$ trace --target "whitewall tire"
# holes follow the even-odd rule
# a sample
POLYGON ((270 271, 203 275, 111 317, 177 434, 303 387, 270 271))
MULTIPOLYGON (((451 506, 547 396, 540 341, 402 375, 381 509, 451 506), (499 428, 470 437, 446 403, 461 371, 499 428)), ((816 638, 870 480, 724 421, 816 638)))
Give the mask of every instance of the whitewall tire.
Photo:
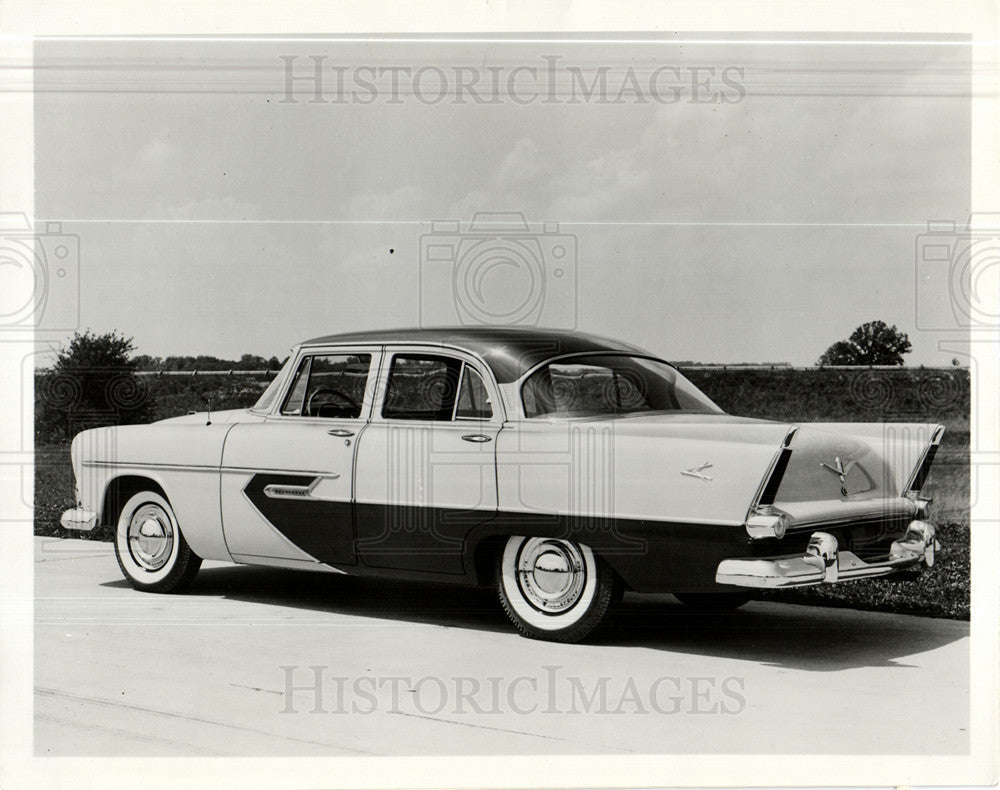
POLYGON ((509 538, 497 564, 497 584, 500 600, 509 617, 522 634, 532 638, 563 642, 574 642, 584 639, 601 623, 612 601, 616 585, 615 573, 589 547, 572 541, 549 538, 514 536, 509 538))
POLYGON ((176 518, 169 503, 161 494, 151 491, 143 491, 130 497, 120 512, 115 539, 115 551, 119 566, 127 581, 135 589, 152 592, 170 592, 182 589, 191 582, 200 567, 201 559, 192 552, 180 531, 176 518))

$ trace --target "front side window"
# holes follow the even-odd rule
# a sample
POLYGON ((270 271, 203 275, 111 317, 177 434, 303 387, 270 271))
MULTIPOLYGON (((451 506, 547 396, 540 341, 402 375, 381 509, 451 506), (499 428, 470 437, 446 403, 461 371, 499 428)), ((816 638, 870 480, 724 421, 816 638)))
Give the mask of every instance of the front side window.
POLYGON ((284 415, 352 419, 360 417, 367 383, 371 360, 371 354, 333 354, 329 355, 310 355, 303 357, 293 378, 288 395, 281 411, 284 415))
POLYGON ((722 413, 720 409, 675 369, 661 361, 641 357, 609 355, 585 355, 553 361, 542 366, 526 380, 522 387, 522 399, 526 417, 610 415, 650 412, 722 413))

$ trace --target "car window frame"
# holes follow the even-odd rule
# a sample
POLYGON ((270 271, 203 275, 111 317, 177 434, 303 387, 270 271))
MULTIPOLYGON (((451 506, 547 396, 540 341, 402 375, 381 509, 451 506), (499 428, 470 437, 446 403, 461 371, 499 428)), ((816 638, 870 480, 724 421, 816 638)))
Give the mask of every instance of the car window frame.
POLYGON ((677 366, 664 359, 648 354, 625 351, 585 351, 553 356, 532 366, 514 382, 512 388, 516 395, 516 407, 519 411, 518 419, 528 422, 562 420, 567 418, 552 414, 528 417, 523 398, 523 389, 528 380, 540 369, 548 365, 576 358, 596 356, 618 356, 649 360, 663 364, 674 370, 683 379, 690 384, 713 406, 717 409, 719 414, 727 414, 711 398, 685 376, 677 366))
POLYGON ((400 425, 502 425, 506 418, 504 407, 499 387, 488 366, 475 355, 460 349, 449 347, 399 343, 384 345, 382 362, 377 389, 371 412, 371 422, 400 425), (386 398, 389 376, 394 358, 398 355, 417 355, 420 354, 449 358, 463 363, 459 371, 459 387, 452 405, 451 418, 447 420, 422 420, 394 417, 384 417, 382 413, 386 398), (455 417, 461 389, 461 382, 466 366, 471 367, 480 377, 487 392, 493 415, 487 418, 455 417))
POLYGON ((459 372, 459 382, 453 405, 451 422, 460 422, 458 421, 481 423, 488 423, 492 421, 496 411, 493 399, 489 397, 489 391, 485 379, 479 372, 476 367, 464 361, 459 372), (462 394, 465 375, 467 369, 473 371, 479 378, 482 383, 484 389, 487 393, 487 402, 491 407, 491 413, 489 417, 460 417, 458 414, 460 399, 462 394))
POLYGON ((268 421, 284 421, 313 422, 321 424, 327 424, 338 421, 354 423, 368 423, 370 419, 383 358, 383 347, 379 344, 360 344, 331 345, 302 347, 297 353, 291 370, 281 388, 280 397, 276 398, 267 416, 268 421), (365 387, 365 394, 359 415, 355 417, 327 417, 296 414, 283 414, 282 410, 296 381, 296 374, 307 357, 346 355, 356 355, 367 354, 371 356, 365 387))

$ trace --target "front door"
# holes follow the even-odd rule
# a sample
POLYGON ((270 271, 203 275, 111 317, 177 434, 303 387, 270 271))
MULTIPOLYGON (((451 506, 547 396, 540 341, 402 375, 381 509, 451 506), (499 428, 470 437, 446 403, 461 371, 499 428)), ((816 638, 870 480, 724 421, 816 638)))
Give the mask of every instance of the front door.
POLYGON ((463 573, 464 538, 472 528, 492 518, 497 512, 495 445, 502 422, 495 385, 476 361, 451 351, 411 349, 387 352, 383 370, 383 394, 359 443, 356 489, 356 532, 360 562, 372 567, 445 573, 463 573))
POLYGON ((237 561, 290 565, 323 563, 335 566, 355 564, 352 500, 357 442, 365 427, 381 353, 378 347, 302 351, 295 372, 281 406, 262 423, 237 423, 229 433, 224 446, 221 491, 224 534, 230 552, 237 561))

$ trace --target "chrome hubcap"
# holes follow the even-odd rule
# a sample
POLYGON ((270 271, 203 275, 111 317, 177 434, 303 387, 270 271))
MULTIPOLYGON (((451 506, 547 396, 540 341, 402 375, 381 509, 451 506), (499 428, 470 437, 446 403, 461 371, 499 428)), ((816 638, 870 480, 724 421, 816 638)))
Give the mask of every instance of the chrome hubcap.
POLYGON ((174 536, 171 520, 165 511, 158 505, 150 503, 142 506, 136 510, 130 521, 128 529, 128 544, 131 555, 140 566, 150 571, 157 571, 166 564, 172 552, 174 536))
POLYGON ((586 573, 584 559, 578 547, 567 541, 533 538, 522 544, 517 561, 517 579, 524 598, 535 608, 547 614, 558 614, 572 608, 579 600, 586 583, 586 573))

